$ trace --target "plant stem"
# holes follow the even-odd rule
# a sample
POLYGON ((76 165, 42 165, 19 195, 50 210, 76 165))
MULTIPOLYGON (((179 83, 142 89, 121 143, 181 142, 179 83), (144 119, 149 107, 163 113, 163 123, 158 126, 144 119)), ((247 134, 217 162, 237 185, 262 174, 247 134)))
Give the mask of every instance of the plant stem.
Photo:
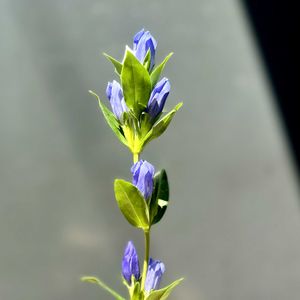
POLYGON ((133 162, 136 163, 139 161, 139 153, 133 153, 133 162))
MULTIPOLYGON (((144 256, 143 269, 141 283, 141 291, 144 291, 146 278, 148 269, 149 258, 150 248, 150 229, 146 229, 148 230, 144 230, 144 234, 145 248, 144 256)), ((139 161, 139 153, 133 153, 133 162, 136 163, 139 161)))
POLYGON ((150 244, 150 230, 144 230, 145 248, 145 253, 144 258, 143 269, 141 285, 141 290, 144 291, 146 278, 147 274, 149 260, 150 244))

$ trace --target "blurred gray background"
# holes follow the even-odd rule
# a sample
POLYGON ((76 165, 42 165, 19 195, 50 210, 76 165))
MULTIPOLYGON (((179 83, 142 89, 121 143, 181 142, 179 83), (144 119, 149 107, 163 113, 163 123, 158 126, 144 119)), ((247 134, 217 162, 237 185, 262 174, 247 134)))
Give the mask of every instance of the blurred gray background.
POLYGON ((173 86, 167 105, 168 110, 181 100, 185 104, 164 136, 149 145, 143 156, 158 168, 167 168, 171 186, 171 204, 161 225, 153 229, 151 255, 164 261, 167 268, 163 284, 182 276, 187 278, 169 299, 210 300, 297 300, 300 295, 300 233, 299 196, 293 168, 271 92, 243 9, 238 1, 196 0, 191 1, 93 0, 56 0, 48 1, 26 0, 0 0, 0 81, 1 91, 0 116, 0 300, 111 299, 101 288, 79 282, 80 275, 97 275, 126 296, 126 291, 120 280, 120 262, 124 246, 129 239, 133 240, 142 255, 143 243, 142 233, 128 225, 119 212, 114 198, 112 182, 116 176, 130 180, 131 156, 125 147, 120 144, 106 125, 94 99, 87 92, 92 89, 99 93, 104 101, 106 84, 115 77, 111 64, 100 54, 104 51, 121 59, 126 44, 132 45, 132 35, 143 27, 150 30, 158 41, 158 62, 171 51, 175 52, 165 71, 173 86))

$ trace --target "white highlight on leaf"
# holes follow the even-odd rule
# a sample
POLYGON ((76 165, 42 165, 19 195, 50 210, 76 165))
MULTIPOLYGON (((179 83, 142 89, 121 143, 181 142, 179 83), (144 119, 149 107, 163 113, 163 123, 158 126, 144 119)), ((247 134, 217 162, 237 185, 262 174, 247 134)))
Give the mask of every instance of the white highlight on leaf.
POLYGON ((158 204, 162 209, 163 207, 168 205, 168 201, 162 200, 163 199, 158 199, 158 204))

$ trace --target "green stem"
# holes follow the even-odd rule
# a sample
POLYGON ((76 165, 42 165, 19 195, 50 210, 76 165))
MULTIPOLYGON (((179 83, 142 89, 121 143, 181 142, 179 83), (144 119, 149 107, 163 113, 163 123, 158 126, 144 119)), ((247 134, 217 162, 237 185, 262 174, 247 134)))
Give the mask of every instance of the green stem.
POLYGON ((139 153, 133 153, 133 162, 136 163, 139 161, 139 153))
POLYGON ((144 291, 146 278, 147 274, 149 260, 150 244, 150 232, 149 230, 145 230, 144 232, 145 244, 145 253, 144 258, 143 269, 141 285, 141 290, 144 291))

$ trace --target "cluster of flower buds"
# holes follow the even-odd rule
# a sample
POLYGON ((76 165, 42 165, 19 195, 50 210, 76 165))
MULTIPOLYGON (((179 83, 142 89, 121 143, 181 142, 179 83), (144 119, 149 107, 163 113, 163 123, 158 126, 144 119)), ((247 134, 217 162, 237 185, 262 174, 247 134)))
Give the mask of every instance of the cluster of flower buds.
POLYGON ((155 66, 155 55, 157 44, 156 40, 152 36, 149 31, 143 29, 134 36, 133 41, 133 49, 126 47, 124 57, 122 62, 119 61, 107 54, 103 54, 113 63, 116 72, 119 78, 119 82, 115 80, 107 84, 106 94, 111 106, 111 111, 106 106, 94 92, 90 91, 98 99, 100 107, 108 124, 122 143, 127 146, 134 155, 138 156, 148 142, 162 134, 169 125, 174 115, 183 104, 179 102, 172 110, 162 116, 165 103, 170 92, 171 86, 169 80, 165 77, 160 80, 160 76, 167 62, 172 55, 171 53, 157 66, 155 66))
MULTIPOLYGON (((167 56, 159 65, 155 67, 155 58, 157 43, 150 33, 142 29, 133 37, 133 49, 126 47, 122 63, 109 55, 104 54, 113 64, 120 81, 113 80, 107 84, 106 95, 110 104, 111 110, 106 107, 95 93, 91 92, 98 99, 100 107, 107 123, 121 142, 129 148, 133 155, 133 164, 131 168, 132 182, 117 178, 114 183, 115 198, 122 213, 128 222, 135 227, 143 230, 145 238, 145 254, 143 268, 141 273, 138 255, 133 243, 129 241, 125 249, 122 261, 122 272, 124 283, 128 289, 131 300, 152 300, 167 299, 174 287, 179 284, 182 279, 177 280, 164 288, 158 289, 165 269, 163 262, 149 258, 149 243, 151 226, 159 222, 166 211, 169 199, 169 186, 166 171, 162 170, 156 173, 154 166, 145 160, 139 160, 139 156, 147 143, 153 139, 158 137, 166 130, 175 114, 182 105, 182 103, 177 104, 172 110, 164 115, 163 110, 171 88, 169 80, 164 77, 160 79, 163 70, 172 53, 167 56)), ((95 277, 84 277, 83 280, 97 283, 119 300, 125 299, 95 277)))
MULTIPOLYGON (((137 252, 132 241, 129 241, 124 251, 122 262, 122 274, 128 285, 131 286, 134 281, 140 281, 140 272, 139 261, 138 257, 137 252)), ((148 295, 152 290, 158 290, 162 276, 165 271, 165 267, 162 261, 151 259, 150 257, 149 261, 145 283, 145 291, 148 295)))

